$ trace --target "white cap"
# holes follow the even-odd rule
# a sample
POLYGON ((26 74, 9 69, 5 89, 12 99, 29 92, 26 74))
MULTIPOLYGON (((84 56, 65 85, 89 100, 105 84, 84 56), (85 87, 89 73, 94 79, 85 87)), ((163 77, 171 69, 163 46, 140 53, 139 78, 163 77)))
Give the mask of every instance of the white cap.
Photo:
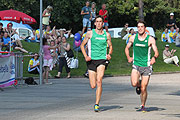
POLYGON ((165 47, 169 47, 168 43, 167 45, 166 43, 165 47))
POLYGON ((170 13, 170 16, 174 16, 174 13, 170 13))

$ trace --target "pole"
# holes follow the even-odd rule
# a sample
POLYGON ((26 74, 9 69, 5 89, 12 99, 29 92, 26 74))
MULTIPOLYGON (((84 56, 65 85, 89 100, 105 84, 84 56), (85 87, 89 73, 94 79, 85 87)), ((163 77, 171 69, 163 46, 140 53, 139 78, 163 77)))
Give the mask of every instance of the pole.
POLYGON ((143 4, 144 6, 143 0, 138 0, 139 4, 139 18, 140 20, 144 20, 143 9, 143 4))
POLYGON ((42 41, 43 43, 42 38, 42 0, 40 0, 40 48, 39 52, 40 58, 40 71, 39 84, 42 85, 42 79, 43 81, 42 74, 42 65, 43 67, 42 62, 43 62, 42 59, 43 55, 42 46, 42 41))

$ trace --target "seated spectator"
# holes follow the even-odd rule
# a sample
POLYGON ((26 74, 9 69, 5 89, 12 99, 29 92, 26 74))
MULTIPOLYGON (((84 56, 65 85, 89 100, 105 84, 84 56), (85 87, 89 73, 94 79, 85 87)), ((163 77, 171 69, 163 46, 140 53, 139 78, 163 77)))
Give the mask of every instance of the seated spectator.
POLYGON ((133 28, 131 28, 129 32, 128 39, 127 37, 126 44, 128 44, 129 40, 130 37, 135 34, 135 32, 133 28))
POLYGON ((169 34, 169 38, 168 42, 171 43, 175 43, 176 35, 177 35, 175 31, 174 32, 174 27, 171 27, 169 34))
POLYGON ((32 74, 39 74, 40 69, 39 68, 40 63, 39 62, 39 56, 36 52, 33 57, 30 59, 28 67, 28 72, 32 74))
POLYGON ((163 52, 163 56, 164 62, 168 64, 173 63, 177 66, 179 67, 179 60, 177 56, 173 56, 176 51, 177 50, 172 49, 170 53, 169 49, 169 45, 167 45, 166 44, 165 49, 163 52))
POLYGON ((12 37, 13 40, 12 41, 10 37, 9 37, 7 32, 5 32, 3 38, 3 49, 5 46, 5 51, 10 51, 10 45, 13 49, 22 51, 22 52, 31 54, 31 52, 29 52, 26 50, 21 47, 23 47, 21 41, 20 43, 19 36, 16 34, 15 33, 12 37))
POLYGON ((176 42, 176 47, 180 47, 180 30, 178 34, 177 33, 176 42))
POLYGON ((25 38, 23 38, 25 41, 30 42, 40 42, 40 39, 39 41, 40 37, 40 35, 38 40, 38 36, 36 34, 36 30, 33 30, 31 36, 29 36, 25 38))
POLYGON ((45 37, 45 38, 50 39, 50 37, 52 33, 50 32, 52 32, 51 29, 50 25, 47 25, 46 29, 43 34, 45 37))
POLYGON ((14 35, 16 32, 17 34, 16 29, 11 28, 13 27, 13 24, 12 23, 8 23, 7 25, 8 26, 4 28, 4 31, 6 31, 10 37, 14 35))
POLYGON ((66 38, 66 39, 70 37, 71 33, 71 30, 73 29, 68 30, 64 29, 59 29, 58 31, 61 37, 65 36, 66 38))
POLYGON ((124 26, 124 27, 121 31, 121 38, 123 38, 127 33, 128 35, 129 30, 128 29, 128 25, 130 24, 126 23, 124 26))
POLYGON ((166 28, 162 34, 161 36, 161 40, 164 42, 168 42, 168 36, 169 36, 168 32, 168 28, 166 28))

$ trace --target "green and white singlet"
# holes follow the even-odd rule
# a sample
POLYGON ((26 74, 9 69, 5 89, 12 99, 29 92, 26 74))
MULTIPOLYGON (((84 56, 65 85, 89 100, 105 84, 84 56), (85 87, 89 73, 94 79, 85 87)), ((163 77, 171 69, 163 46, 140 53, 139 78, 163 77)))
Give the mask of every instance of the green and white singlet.
POLYGON ((96 33, 95 29, 92 29, 92 37, 93 38, 89 39, 88 44, 88 56, 91 57, 91 60, 102 60, 104 59, 105 61, 106 57, 107 49, 106 50, 107 44, 107 34, 105 30, 104 33, 105 34, 100 35, 96 33))
POLYGON ((138 34, 136 34, 133 45, 133 64, 139 66, 143 67, 147 67, 150 66, 151 49, 152 48, 148 46, 149 36, 148 34, 146 38, 144 39, 146 40, 140 41, 138 38, 138 34))

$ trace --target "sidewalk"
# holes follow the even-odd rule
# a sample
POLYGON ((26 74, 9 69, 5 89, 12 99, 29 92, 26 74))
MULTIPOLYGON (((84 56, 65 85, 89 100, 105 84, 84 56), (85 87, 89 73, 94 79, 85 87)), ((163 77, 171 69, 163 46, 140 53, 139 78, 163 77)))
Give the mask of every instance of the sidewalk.
POLYGON ((51 79, 50 82, 53 82, 53 85, 29 86, 18 86, 18 90, 13 87, 7 88, 0 92, 0 120, 90 120, 94 119, 103 120, 180 120, 180 108, 179 104, 180 94, 180 73, 175 74, 162 74, 152 75, 149 85, 148 89, 149 93, 148 99, 146 107, 147 107, 149 112, 144 113, 136 111, 140 104, 140 100, 138 95, 136 95, 135 90, 131 85, 129 76, 113 77, 108 77, 104 78, 103 83, 103 94, 100 106, 102 111, 98 113, 93 112, 93 107, 95 100, 95 90, 92 90, 89 85, 89 80, 85 78, 57 79, 51 79))

